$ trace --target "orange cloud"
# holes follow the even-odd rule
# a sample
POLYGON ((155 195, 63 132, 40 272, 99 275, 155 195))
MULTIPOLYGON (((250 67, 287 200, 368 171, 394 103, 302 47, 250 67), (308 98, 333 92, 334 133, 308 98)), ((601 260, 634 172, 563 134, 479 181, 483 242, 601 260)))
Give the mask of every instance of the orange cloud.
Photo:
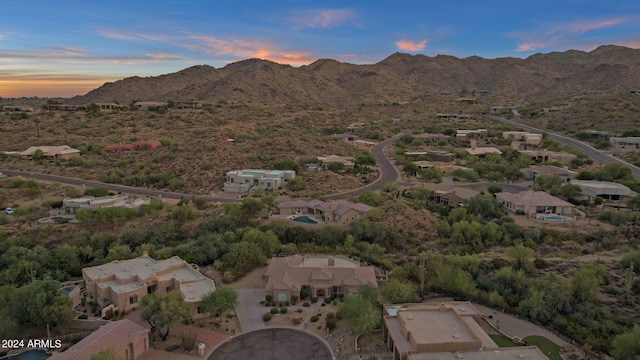
POLYGON ((426 47, 428 40, 427 41, 426 39, 419 42, 415 42, 410 40, 400 40, 395 43, 398 49, 404 51, 415 52, 424 50, 426 47))
POLYGON ((347 21, 355 18, 355 14, 352 10, 344 9, 311 9, 296 13, 296 14, 288 19, 293 24, 294 28, 329 28, 341 25, 347 21))

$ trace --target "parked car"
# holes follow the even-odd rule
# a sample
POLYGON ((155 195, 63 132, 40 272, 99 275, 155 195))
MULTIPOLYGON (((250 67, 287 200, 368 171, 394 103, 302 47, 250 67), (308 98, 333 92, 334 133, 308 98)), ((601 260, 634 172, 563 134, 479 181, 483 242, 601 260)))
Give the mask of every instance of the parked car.
POLYGON ((13 209, 9 207, 5 209, 6 214, 11 215, 12 215, 14 211, 13 210, 13 209))

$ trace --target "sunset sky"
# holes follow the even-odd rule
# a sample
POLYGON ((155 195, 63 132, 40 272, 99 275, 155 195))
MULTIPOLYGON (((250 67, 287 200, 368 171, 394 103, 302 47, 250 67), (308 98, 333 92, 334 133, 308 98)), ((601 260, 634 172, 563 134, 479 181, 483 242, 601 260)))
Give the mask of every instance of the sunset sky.
POLYGON ((243 1, 173 0, 86 1, 0 0, 0 97, 37 96, 70 96, 83 94, 107 82, 133 76, 153 76, 177 71, 193 65, 206 64, 216 67, 247 58, 259 58, 296 66, 308 64, 320 58, 331 58, 339 61, 361 64, 375 63, 396 52, 430 55, 445 54, 461 57, 476 55, 487 58, 508 57, 524 58, 538 52, 564 51, 570 49, 589 51, 600 45, 611 44, 640 48, 640 0, 542 0, 428 1, 424 0, 364 1, 247 0, 243 1))

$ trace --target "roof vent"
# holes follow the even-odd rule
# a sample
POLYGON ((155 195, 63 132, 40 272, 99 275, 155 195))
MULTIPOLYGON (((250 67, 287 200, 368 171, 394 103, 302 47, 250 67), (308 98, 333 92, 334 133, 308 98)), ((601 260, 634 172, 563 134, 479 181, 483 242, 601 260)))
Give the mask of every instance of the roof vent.
POLYGON ((413 317, 408 316, 407 319, 408 320, 413 320, 413 317))
POLYGON ((458 352, 456 352, 455 355, 456 358, 459 359, 464 359, 464 357, 462 353, 458 352))
POLYGON ((460 335, 458 334, 453 334, 453 338, 458 339, 460 338, 460 335))
POLYGON ((522 354, 518 354, 518 356, 520 359, 524 359, 526 357, 522 354))

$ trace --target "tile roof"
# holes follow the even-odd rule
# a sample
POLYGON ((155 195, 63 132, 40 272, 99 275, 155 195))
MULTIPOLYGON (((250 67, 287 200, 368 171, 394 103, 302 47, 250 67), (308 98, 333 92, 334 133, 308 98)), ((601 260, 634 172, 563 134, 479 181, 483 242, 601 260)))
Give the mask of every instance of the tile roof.
POLYGON ((569 207, 574 207, 575 205, 551 195, 543 191, 538 191, 529 190, 518 193, 500 192, 495 194, 497 198, 514 204, 521 205, 548 206, 569 207))
POLYGON ((111 322, 103 326, 62 353, 55 354, 48 359, 51 360, 83 360, 88 359, 100 351, 111 347, 117 353, 131 344, 136 343, 141 336, 148 336, 150 330, 129 320, 125 319, 117 322, 111 322))

